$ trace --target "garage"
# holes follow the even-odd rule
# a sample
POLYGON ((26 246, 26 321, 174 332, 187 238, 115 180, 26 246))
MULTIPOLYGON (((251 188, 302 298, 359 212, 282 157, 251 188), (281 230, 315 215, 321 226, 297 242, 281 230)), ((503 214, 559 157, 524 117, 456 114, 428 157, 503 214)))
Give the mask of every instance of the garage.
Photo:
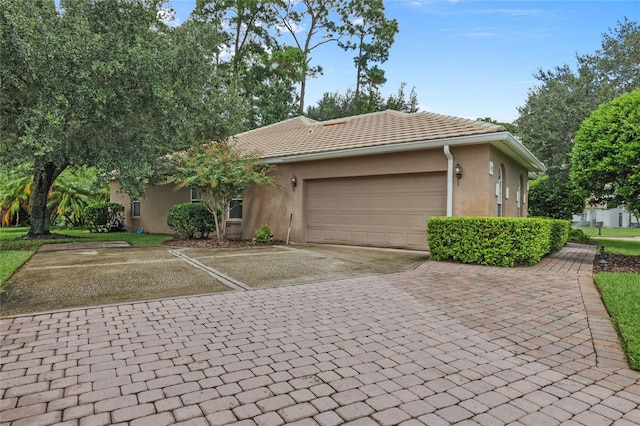
POLYGON ((419 249, 426 249, 426 220, 433 216, 442 216, 446 214, 446 173, 422 173, 412 174, 305 180, 307 242, 346 244, 385 247, 397 247, 419 249))

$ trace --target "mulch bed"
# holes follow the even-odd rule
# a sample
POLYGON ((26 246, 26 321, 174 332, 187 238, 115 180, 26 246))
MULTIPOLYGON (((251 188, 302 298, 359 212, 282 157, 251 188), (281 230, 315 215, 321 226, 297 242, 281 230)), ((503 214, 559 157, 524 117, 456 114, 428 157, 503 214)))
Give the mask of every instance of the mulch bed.
MULTIPOLYGON (((608 272, 631 273, 636 273, 640 274, 640 256, 633 256, 613 254, 609 254, 607 259, 607 264, 604 271, 608 272)), ((593 271, 594 273, 603 271, 599 264, 600 259, 599 255, 594 259, 593 266, 593 271)))

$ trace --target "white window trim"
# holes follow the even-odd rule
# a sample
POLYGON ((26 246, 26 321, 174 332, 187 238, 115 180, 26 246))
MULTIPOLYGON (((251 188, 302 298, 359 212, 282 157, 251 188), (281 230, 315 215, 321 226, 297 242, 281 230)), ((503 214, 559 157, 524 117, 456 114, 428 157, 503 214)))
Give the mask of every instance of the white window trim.
POLYGON ((192 203, 201 202, 202 200, 202 196, 197 189, 193 188, 190 188, 190 202, 192 203))

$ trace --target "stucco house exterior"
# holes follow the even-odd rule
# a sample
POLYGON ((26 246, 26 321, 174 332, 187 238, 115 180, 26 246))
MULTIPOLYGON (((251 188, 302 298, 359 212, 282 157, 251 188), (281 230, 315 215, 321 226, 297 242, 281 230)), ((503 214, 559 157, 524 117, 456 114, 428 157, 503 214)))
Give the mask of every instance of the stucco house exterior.
POLYGON ((582 214, 573 216, 572 223, 578 226, 596 226, 601 223, 603 227, 608 228, 623 227, 621 228, 638 227, 639 225, 639 219, 627 210, 624 206, 608 209, 604 206, 587 206, 582 214))
MULTIPOLYGON (((424 112, 410 114, 393 111, 380 112, 320 122, 302 116, 236 135, 233 143, 242 152, 258 152, 263 161, 277 165, 273 175, 280 187, 256 186, 242 194, 242 204, 231 211, 227 236, 248 239, 265 223, 270 226, 276 239, 300 243, 307 242, 426 249, 426 220, 433 216, 526 216, 528 176, 545 170, 544 165, 513 136, 502 127, 494 124, 424 112)), ((172 205, 191 201, 197 198, 189 189, 174 190, 172 186, 149 186, 146 191, 146 199, 134 202, 118 192, 114 183, 110 200, 125 205, 126 224, 133 228, 142 227, 146 233, 172 233, 166 224, 166 213, 172 205)))

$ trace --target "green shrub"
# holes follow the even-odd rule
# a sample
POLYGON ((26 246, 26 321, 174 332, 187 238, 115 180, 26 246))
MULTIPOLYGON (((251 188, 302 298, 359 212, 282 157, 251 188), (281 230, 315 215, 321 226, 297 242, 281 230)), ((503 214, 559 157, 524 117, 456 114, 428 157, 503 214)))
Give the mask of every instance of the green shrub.
POLYGON ((118 203, 104 202, 92 204, 86 207, 84 213, 85 219, 85 223, 91 232, 104 232, 114 230, 122 230, 124 226, 124 206, 118 203))
POLYGON ((551 244, 551 220, 530 218, 462 217, 433 217, 428 222, 428 242, 432 259, 437 260, 451 260, 466 263, 511 267, 515 265, 531 265, 537 263, 542 257, 550 252, 551 244))
POLYGON ((257 231, 255 233, 253 237, 252 242, 253 244, 260 243, 271 243, 273 240, 273 236, 271 230, 269 226, 265 224, 257 231))
POLYGON ((574 242, 584 243, 588 243, 590 242, 590 238, 586 235, 584 231, 580 229, 571 228, 569 232, 568 240, 574 242))
POLYGON ((547 219, 551 222, 550 245, 550 253, 555 253, 560 251, 564 247, 567 242, 569 238, 570 222, 566 220, 554 219, 547 219))
POLYGON ((171 207, 167 215, 167 225, 182 238, 187 239, 192 239, 198 237, 204 238, 208 236, 209 232, 215 230, 215 223, 213 214, 207 208, 203 203, 184 203, 178 204, 171 207))

